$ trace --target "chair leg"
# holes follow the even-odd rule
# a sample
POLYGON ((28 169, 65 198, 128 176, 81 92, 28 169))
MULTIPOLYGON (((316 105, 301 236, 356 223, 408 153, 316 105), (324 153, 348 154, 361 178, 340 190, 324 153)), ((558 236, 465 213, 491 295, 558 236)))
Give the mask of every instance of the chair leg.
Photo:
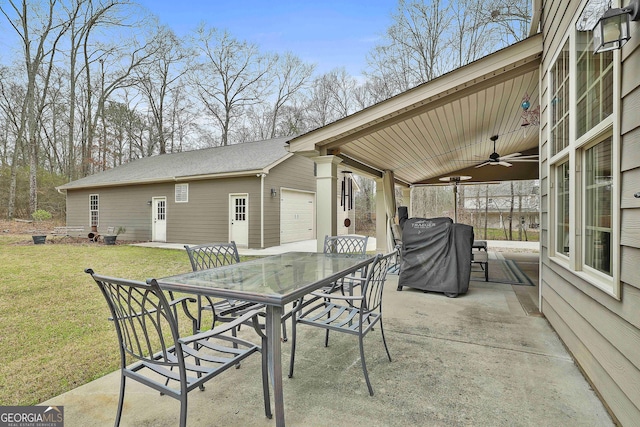
MULTIPOLYGON (((329 329, 326 329, 325 334, 325 341, 324 346, 327 347, 328 347, 329 335, 329 329)), ((328 320, 331 316, 331 312, 330 310, 327 314, 327 315, 328 320)), ((328 301, 326 298, 325 301, 328 301)))
POLYGON ((266 336, 262 336, 262 347, 261 351, 262 363, 262 373, 263 397, 265 409, 265 414, 267 418, 271 419, 272 417, 270 402, 269 379, 268 374, 268 356, 267 351, 268 345, 266 336))
POLYGON ((361 333, 359 336, 359 342, 361 361, 364 374, 370 396, 374 396, 374 392, 368 376, 368 371, 367 371, 365 358, 363 342, 363 336, 361 333))
POLYGON ((392 361, 388 348, 385 337, 383 327, 382 317, 379 322, 380 324, 380 328, 382 336, 384 346, 388 357, 390 362, 392 361))
POLYGON ((296 338, 296 320, 295 318, 296 314, 294 310, 291 317, 292 329, 291 334, 292 338, 290 354, 290 360, 289 373, 288 377, 291 378, 293 377, 294 366, 296 346, 297 341, 296 338))
POLYGON ((124 399, 126 377, 122 373, 121 376, 121 380, 119 398, 116 417, 114 425, 114 427, 118 427, 120 424, 123 407, 123 403, 124 399))
MULTIPOLYGON (((236 328, 234 327, 232 330, 232 335, 234 338, 237 337, 237 331, 239 328, 240 327, 236 328)), ((239 369, 241 366, 240 362, 238 362, 235 366, 236 369, 239 369)), ((233 344, 233 348, 236 349, 238 348, 237 342, 236 344, 235 341, 233 344)))
POLYGON ((283 342, 287 342, 288 341, 286 324, 286 320, 282 320, 282 340, 283 342))
POLYGON ((186 390, 182 390, 182 394, 180 400, 181 405, 180 412, 180 427, 186 427, 187 415, 187 394, 186 390))

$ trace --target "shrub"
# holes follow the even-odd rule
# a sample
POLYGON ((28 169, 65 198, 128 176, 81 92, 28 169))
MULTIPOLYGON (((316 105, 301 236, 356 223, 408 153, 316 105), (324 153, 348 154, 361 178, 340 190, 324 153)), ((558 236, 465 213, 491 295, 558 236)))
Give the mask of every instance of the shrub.
POLYGON ((45 210, 39 209, 32 213, 32 218, 36 221, 42 221, 49 220, 52 218, 52 214, 45 210))

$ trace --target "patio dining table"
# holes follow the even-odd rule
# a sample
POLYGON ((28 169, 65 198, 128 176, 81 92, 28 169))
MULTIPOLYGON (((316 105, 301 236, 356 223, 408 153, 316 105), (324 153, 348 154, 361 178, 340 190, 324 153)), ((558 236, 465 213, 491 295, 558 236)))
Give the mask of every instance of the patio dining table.
POLYGON ((306 253, 291 252, 252 260, 221 267, 176 275, 157 280, 160 286, 164 290, 190 293, 222 298, 242 300, 254 303, 262 303, 266 305, 266 325, 268 365, 273 388, 276 422, 277 427, 285 426, 281 353, 281 319, 286 305, 295 301, 307 294, 331 283, 362 268, 374 259, 370 256, 359 256, 340 254, 306 253))

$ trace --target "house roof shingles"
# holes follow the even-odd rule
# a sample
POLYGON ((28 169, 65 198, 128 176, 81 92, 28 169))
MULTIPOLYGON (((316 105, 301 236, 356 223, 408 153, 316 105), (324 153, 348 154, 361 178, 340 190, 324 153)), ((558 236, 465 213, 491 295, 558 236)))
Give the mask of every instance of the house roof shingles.
POLYGON ((285 147, 287 142, 290 138, 275 138, 275 139, 216 147, 184 152, 159 155, 137 159, 112 169, 79 179, 56 188, 60 190, 148 183, 170 181, 180 178, 239 173, 266 169, 291 155, 285 147))

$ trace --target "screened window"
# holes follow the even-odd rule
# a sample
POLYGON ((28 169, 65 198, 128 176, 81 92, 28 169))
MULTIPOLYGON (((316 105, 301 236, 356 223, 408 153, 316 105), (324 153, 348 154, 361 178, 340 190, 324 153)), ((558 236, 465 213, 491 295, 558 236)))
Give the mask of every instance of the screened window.
POLYGON ((98 226, 99 224, 99 195, 95 194, 91 194, 93 195, 90 195, 90 225, 93 226, 98 226))
POLYGON ((187 184, 176 184, 175 187, 175 202, 178 203, 184 203, 188 202, 189 190, 189 185, 187 184))

